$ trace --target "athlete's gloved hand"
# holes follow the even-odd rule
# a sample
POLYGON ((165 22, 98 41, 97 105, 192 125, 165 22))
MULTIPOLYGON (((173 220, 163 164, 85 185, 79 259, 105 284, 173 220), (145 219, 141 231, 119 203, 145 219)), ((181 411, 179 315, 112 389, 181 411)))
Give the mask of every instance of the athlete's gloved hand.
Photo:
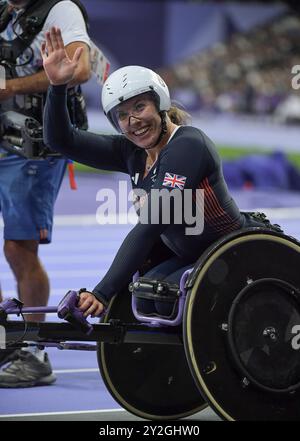
POLYGON ((104 310, 104 305, 91 293, 87 291, 82 291, 84 292, 80 292, 80 294, 78 304, 79 309, 83 312, 84 318, 91 314, 91 317, 96 317, 102 314, 104 310))

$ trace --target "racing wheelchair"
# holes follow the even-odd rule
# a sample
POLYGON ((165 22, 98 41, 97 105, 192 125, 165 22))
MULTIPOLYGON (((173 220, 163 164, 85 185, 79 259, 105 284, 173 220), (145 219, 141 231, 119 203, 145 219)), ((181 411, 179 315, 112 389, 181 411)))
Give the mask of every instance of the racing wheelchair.
POLYGON ((40 347, 55 346, 61 349, 96 349, 100 372, 109 392, 122 407, 141 418, 167 420, 182 418, 198 412, 209 405, 223 420, 300 420, 300 364, 298 334, 300 327, 300 243, 294 238, 268 226, 249 228, 231 233, 210 246, 200 257, 192 269, 184 273, 178 286, 136 276, 130 285, 131 296, 127 290, 114 297, 100 323, 90 324, 76 306, 78 292, 70 291, 56 308, 24 308, 18 300, 8 298, 0 306, 0 324, 5 328, 7 344, 19 347, 33 341, 40 347), (174 314, 168 318, 145 315, 136 307, 139 297, 175 303, 174 314), (9 314, 56 311, 65 322, 36 323, 8 320, 9 314))

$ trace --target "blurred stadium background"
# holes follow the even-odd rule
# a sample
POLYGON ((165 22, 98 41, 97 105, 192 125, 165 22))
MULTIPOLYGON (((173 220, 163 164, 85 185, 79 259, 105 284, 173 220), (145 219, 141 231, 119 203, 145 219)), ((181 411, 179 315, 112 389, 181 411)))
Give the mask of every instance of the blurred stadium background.
MULTIPOLYGON (((158 70, 169 85, 172 98, 189 111, 192 117, 192 124, 204 130, 216 144, 224 161, 224 172, 230 186, 239 187, 249 185, 296 190, 300 190, 300 178, 297 173, 300 167, 299 135, 300 131, 300 91, 293 88, 300 56, 300 6, 295 2, 233 2, 219 1, 215 2, 179 0, 106 1, 82 0, 90 14, 90 32, 93 39, 111 61, 111 72, 121 66, 131 64, 143 65, 158 70), (233 160, 242 156, 256 153, 268 155, 259 159, 255 175, 242 164, 233 160), (293 174, 292 182, 287 167, 286 158, 298 167, 293 174), (272 170, 262 179, 258 176, 260 166, 272 170)), ((100 99, 101 91, 94 78, 84 88, 89 111, 90 129, 94 131, 112 131, 101 110, 100 99)))
MULTIPOLYGON (((111 72, 124 65, 137 64, 158 70, 169 85, 172 98, 182 104, 191 114, 193 124, 203 130, 216 144, 223 158, 224 172, 232 193, 241 209, 262 209, 285 228, 287 233, 300 239, 300 90, 291 86, 297 72, 292 72, 293 66, 300 65, 300 6, 295 2, 247 2, 163 0, 82 0, 90 16, 90 35, 111 63, 111 72)), ((127 178, 122 175, 105 173, 101 175, 97 171, 77 165, 78 191, 71 191, 66 177, 56 204, 53 244, 41 248, 41 256, 51 280, 50 306, 56 304, 68 289, 86 286, 91 290, 108 268, 116 251, 131 225, 100 225, 96 223, 97 193, 100 188, 118 189, 118 182, 127 178)), ((0 419, 105 419, 109 416, 118 420, 134 418, 122 412, 109 396, 99 377, 95 353, 72 354, 50 349, 52 362, 59 381, 53 387, 32 389, 25 392, 18 390, 1 390, 0 419)), ((90 130, 97 132, 113 132, 103 114, 100 103, 101 88, 93 77, 83 88, 88 106, 90 130)), ((0 256, 1 285, 6 296, 16 295, 15 283, 3 256, 0 256)), ((208 411, 198 419, 217 419, 216 415, 208 411)))

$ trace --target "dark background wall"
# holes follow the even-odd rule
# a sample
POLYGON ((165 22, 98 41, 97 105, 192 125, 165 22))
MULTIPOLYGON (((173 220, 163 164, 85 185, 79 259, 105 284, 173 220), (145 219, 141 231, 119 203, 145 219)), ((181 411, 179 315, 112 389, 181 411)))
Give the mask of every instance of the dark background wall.
POLYGON ((261 24, 276 17, 284 11, 287 7, 280 3, 270 4, 250 2, 252 4, 233 2, 205 2, 201 3, 184 1, 142 0, 137 1, 115 0, 81 0, 88 10, 90 21, 90 34, 112 63, 112 70, 122 65, 135 64, 156 68, 174 64, 208 47, 214 43, 225 39, 234 31, 246 31, 257 25, 261 24))
POLYGON ((119 1, 83 0, 82 2, 86 7, 89 14, 90 24, 90 33, 93 39, 97 42, 99 46, 112 62, 112 68, 123 65, 134 64, 144 65, 153 68, 164 64, 164 34, 165 6, 164 2, 157 1, 153 2, 133 1, 119 1))

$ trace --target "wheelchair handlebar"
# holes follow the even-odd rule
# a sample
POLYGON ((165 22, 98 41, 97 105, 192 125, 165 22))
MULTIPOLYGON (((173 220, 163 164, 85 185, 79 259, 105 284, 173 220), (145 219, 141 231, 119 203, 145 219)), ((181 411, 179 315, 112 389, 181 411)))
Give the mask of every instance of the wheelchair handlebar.
POLYGON ((84 316, 82 311, 77 306, 79 298, 79 293, 73 290, 69 290, 60 302, 57 308, 57 313, 58 317, 67 321, 75 326, 80 328, 85 334, 89 335, 93 330, 93 326, 87 320, 84 316))

